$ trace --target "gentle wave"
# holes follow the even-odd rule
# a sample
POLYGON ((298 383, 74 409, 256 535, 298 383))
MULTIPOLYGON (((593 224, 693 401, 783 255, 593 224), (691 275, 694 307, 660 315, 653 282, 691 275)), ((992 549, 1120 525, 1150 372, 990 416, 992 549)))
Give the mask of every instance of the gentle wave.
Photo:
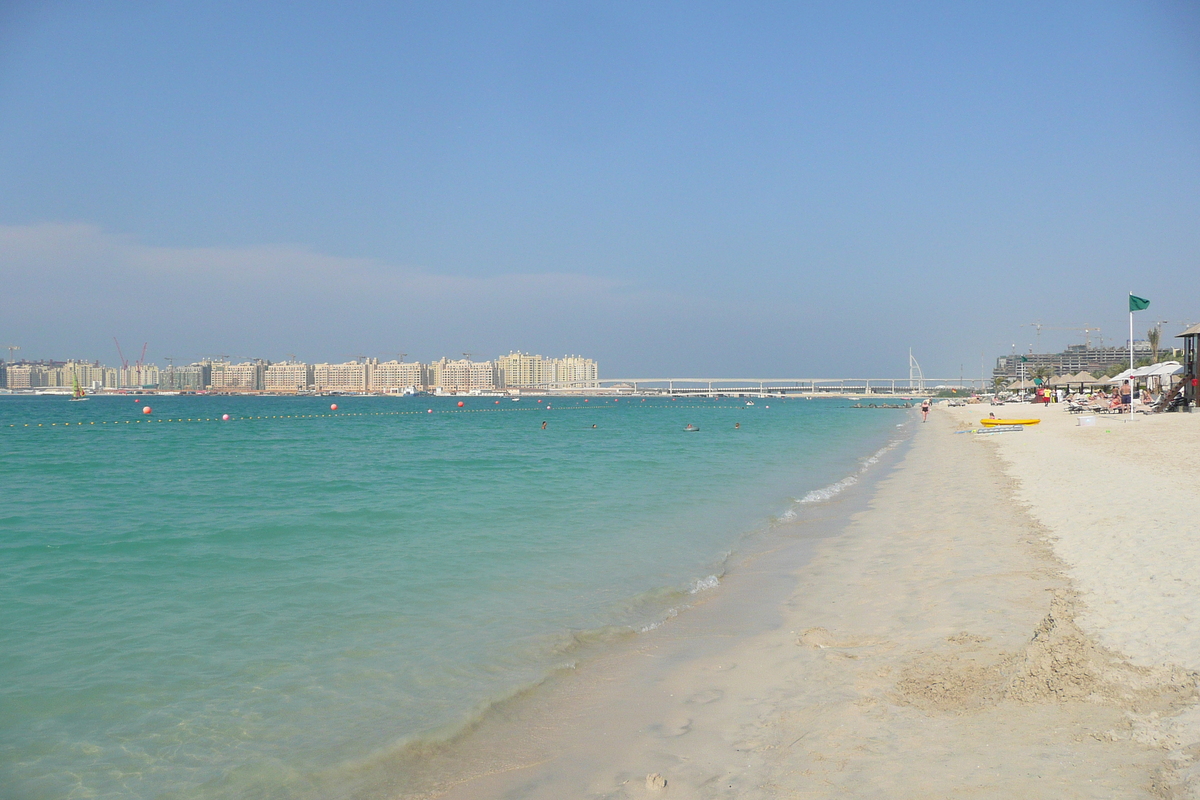
MULTIPOLYGON (((885 455, 899 445, 902 440, 894 439, 870 456, 862 460, 861 464, 856 473, 827 486, 807 492, 804 496, 795 502, 802 505, 829 501, 846 489, 858 483, 859 477, 880 461, 885 455)), ((788 520, 795 519, 798 513, 794 508, 789 510, 780 518, 788 520)))
POLYGON ((828 501, 847 488, 858 483, 858 478, 854 476, 849 476, 830 485, 820 489, 810 491, 802 498, 798 502, 802 504, 822 502, 828 501))

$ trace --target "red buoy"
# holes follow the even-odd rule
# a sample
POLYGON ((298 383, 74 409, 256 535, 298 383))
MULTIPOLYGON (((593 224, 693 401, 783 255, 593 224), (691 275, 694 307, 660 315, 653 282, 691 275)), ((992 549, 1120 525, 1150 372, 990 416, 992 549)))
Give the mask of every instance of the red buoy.
POLYGON ((432 409, 428 409, 427 412, 428 413, 432 414, 433 412, 433 410, 432 409))
POLYGON ((330 408, 335 411, 339 408, 338 407, 336 403, 335 404, 331 404, 330 408))
POLYGON ((229 414, 225 414, 221 417, 223 421, 228 421, 230 420, 230 416, 229 414))
POLYGON ((134 401, 135 403, 139 403, 141 402, 140 399, 135 399, 134 401))
POLYGON ((589 400, 585 398, 584 401, 585 403, 589 402, 589 400))
POLYGON ((501 401, 497 400, 496 399, 495 404, 499 404, 500 402, 501 401))
POLYGON ((142 413, 148 415, 152 413, 152 409, 148 406, 144 406, 142 410, 142 413))
POLYGON ((462 401, 458 401, 457 406, 460 408, 464 407, 465 403, 462 401))

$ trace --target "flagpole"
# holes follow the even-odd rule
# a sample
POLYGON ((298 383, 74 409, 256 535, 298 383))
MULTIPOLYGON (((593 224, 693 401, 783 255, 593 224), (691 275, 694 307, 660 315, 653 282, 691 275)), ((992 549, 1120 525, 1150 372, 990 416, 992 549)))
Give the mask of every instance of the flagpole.
POLYGON ((1132 406, 1135 383, 1132 372, 1133 373, 1135 364, 1134 359, 1133 316, 1134 311, 1144 310, 1149 307, 1150 301, 1144 298, 1134 296, 1131 291, 1128 296, 1129 304, 1129 336, 1130 370, 1129 382, 1130 386, 1130 411, 1132 419, 1133 410, 1132 406))

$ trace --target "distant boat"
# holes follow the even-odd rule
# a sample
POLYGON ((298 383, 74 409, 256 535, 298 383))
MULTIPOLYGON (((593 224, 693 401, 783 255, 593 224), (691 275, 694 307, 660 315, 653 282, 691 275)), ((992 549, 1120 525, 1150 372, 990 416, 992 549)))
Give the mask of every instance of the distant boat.
POLYGON ((752 401, 748 401, 744 404, 747 406, 753 406, 756 404, 752 401))
POLYGON ((687 432, 699 432, 700 428, 690 423, 683 429, 687 432))
POLYGON ((72 395, 70 399, 72 401, 86 401, 88 399, 84 390, 78 381, 77 377, 73 377, 73 388, 72 395))

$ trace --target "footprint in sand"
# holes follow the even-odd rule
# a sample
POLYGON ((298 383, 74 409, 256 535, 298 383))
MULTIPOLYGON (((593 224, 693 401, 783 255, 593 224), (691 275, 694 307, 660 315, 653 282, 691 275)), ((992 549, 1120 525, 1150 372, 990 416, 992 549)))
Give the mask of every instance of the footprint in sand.
POLYGON ((671 738, 683 736, 691 731, 693 722, 692 718, 686 718, 680 721, 665 722, 661 724, 652 726, 652 730, 664 737, 671 737, 671 738))
POLYGON ((717 689, 710 689, 695 694, 688 698, 685 702, 691 704, 705 705, 713 703, 722 699, 725 691, 717 689))
POLYGON ((814 627, 802 631, 796 642, 799 645, 820 649, 835 648, 848 648, 871 647, 884 644, 883 640, 871 638, 851 639, 840 639, 828 630, 822 627, 814 627))

